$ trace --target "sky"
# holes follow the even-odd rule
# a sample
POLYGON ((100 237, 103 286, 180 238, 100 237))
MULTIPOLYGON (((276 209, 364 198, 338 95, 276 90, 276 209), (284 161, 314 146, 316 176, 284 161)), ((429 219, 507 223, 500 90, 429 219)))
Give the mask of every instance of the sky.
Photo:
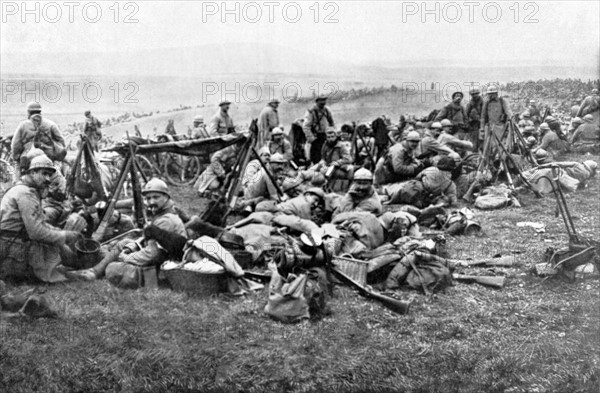
POLYGON ((266 42, 295 49, 304 56, 315 53, 324 58, 342 60, 349 63, 397 66, 459 64, 470 64, 598 66, 600 47, 600 1, 459 1, 455 2, 391 1, 305 1, 289 2, 267 1, 248 2, 196 1, 70 1, 43 2, 29 1, 24 8, 22 1, 1 1, 0 54, 7 56, 24 51, 45 53, 68 52, 129 52, 142 49, 201 46, 206 44, 266 42))

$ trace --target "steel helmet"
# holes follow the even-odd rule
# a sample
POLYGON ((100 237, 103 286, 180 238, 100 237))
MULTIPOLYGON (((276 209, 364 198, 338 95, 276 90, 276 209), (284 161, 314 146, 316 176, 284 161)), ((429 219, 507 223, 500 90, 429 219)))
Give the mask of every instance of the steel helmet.
POLYGON ((283 155, 279 153, 276 153, 272 155, 270 161, 272 163, 286 163, 288 162, 283 155))
POLYGON ((45 155, 40 155, 35 157, 31 160, 31 162, 28 171, 29 172, 39 169, 46 169, 56 171, 56 169, 51 160, 45 155))
POLYGON ((448 119, 443 119, 441 122, 441 126, 444 127, 449 127, 453 126, 453 123, 448 119))
POLYGON ((487 89, 487 94, 498 93, 498 88, 494 85, 490 85, 487 89))
POLYGON ((599 94, 599 90, 597 89, 593 89, 591 93, 593 95, 597 95, 599 94))
POLYGON ((200 115, 198 115, 194 117, 193 122, 204 122, 204 118, 200 115))
POLYGON ((593 122, 594 118, 593 115, 589 114, 588 114, 584 116, 583 119, 586 122, 593 122))
POLYGON ((162 193, 166 195, 170 198, 170 196, 167 184, 162 180, 157 178, 153 178, 147 182, 142 191, 142 194, 145 195, 151 192, 155 192, 162 193))
POLYGON ((283 130, 279 127, 275 127, 271 132, 272 135, 282 135, 284 134, 283 130))
POLYGON ((537 140, 534 136, 530 136, 526 139, 526 143, 532 145, 536 143, 537 141, 537 140))
POLYGON ((326 134, 330 134, 332 133, 337 134, 337 132, 335 128, 333 127, 328 127, 326 130, 326 134))
POLYGON ((556 121, 556 119, 552 116, 547 116, 545 120, 546 123, 551 123, 556 121))
POLYGON ((42 108, 40 104, 36 102, 30 102, 27 106, 27 111, 30 112, 41 112, 42 108))
POLYGON ((540 130, 550 130, 550 128, 548 124, 544 122, 545 123, 540 124, 540 130))
POLYGON ((546 150, 542 149, 538 149, 535 153, 535 158, 538 159, 543 159, 547 158, 548 154, 546 150))
POLYGON ((415 124, 415 127, 418 128, 423 128, 423 123, 419 121, 418 120, 415 124))
POLYGON ((407 134, 405 139, 408 141, 414 141, 419 142, 421 138, 419 133, 415 131, 412 131, 407 134))
POLYGON ((472 90, 471 88, 470 94, 473 95, 480 94, 480 92, 481 92, 479 88, 473 88, 472 90))
POLYGON ((323 200, 325 200, 325 195, 324 191, 320 188, 316 187, 312 187, 305 191, 304 194, 312 194, 317 196, 323 200))
POLYGON ((572 119, 572 123, 575 124, 582 124, 584 121, 580 117, 576 117, 572 119))
POLYGON ((371 181, 373 180, 373 176, 372 172, 367 169, 363 168, 359 168, 355 173, 354 171, 353 180, 367 180, 371 181))
POLYGON ((529 118, 531 115, 529 111, 524 111, 522 114, 523 118, 529 118))
POLYGON ((442 128, 442 124, 439 122, 434 122, 430 127, 433 129, 440 129, 442 128))
POLYGON ((529 132, 533 132, 535 131, 535 127, 531 125, 527 125, 529 126, 526 126, 524 131, 529 132))

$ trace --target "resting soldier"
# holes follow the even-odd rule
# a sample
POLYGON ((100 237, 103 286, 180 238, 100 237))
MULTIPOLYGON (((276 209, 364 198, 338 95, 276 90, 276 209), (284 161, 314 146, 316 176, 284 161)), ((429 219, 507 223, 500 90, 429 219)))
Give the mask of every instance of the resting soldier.
POLYGON ((457 202, 457 191, 456 186, 452 180, 452 173, 456 168, 456 163, 451 157, 444 157, 439 160, 436 167, 429 167, 423 170, 417 177, 423 184, 424 189, 429 195, 429 202, 433 204, 438 204, 441 200, 447 207, 457 202))
POLYGON ((547 123, 542 123, 539 129, 541 133, 542 138, 540 144, 539 149, 545 150, 551 154, 553 158, 555 158, 568 152, 569 147, 566 142, 561 139, 553 130, 551 130, 547 123))
POLYGON ((375 215, 380 215, 382 212, 382 206, 379 198, 373 186, 373 175, 368 169, 360 168, 354 174, 353 179, 353 183, 347 193, 342 199, 338 208, 334 214, 346 212, 354 212, 359 211, 371 213, 375 215))
POLYGON ((407 134, 402 142, 396 144, 389 149, 385 156, 378 161, 375 173, 375 180, 376 184, 396 183, 414 178, 423 168, 422 162, 414 157, 414 152, 420 141, 420 135, 415 130, 407 134))
POLYGON ((313 167, 312 170, 323 173, 330 179, 334 178, 343 179, 351 177, 352 171, 352 159, 346 144, 341 141, 335 129, 333 128, 329 128, 326 133, 326 143, 323 145, 321 153, 321 159, 318 164, 313 167))
MULTIPOLYGON (((105 252, 101 261, 93 268, 65 273, 70 277, 87 281, 91 281, 104 276, 105 271, 109 276, 112 262, 121 262, 141 266, 158 266, 172 256, 172 244, 168 244, 165 235, 154 238, 142 238, 135 241, 128 239, 120 241, 112 250, 105 252)), ((184 224, 176 211, 166 183, 159 179, 153 178, 146 184, 142 192, 147 205, 150 221, 146 228, 154 227, 166 234, 183 239, 187 239, 187 233, 184 224)))
POLYGON ((42 200, 47 192, 52 177, 56 170, 51 160, 43 154, 31 160, 27 172, 16 185, 8 190, 0 202, 0 279, 9 278, 19 280, 37 279, 46 282, 55 282, 64 281, 65 277, 55 269, 62 262, 61 247, 67 244, 73 243, 82 235, 78 232, 60 230, 46 223, 42 206, 42 200))
POLYGON ((481 97, 479 88, 473 88, 470 93, 471 99, 466 108, 466 113, 468 121, 468 131, 470 139, 476 152, 480 149, 480 142, 483 138, 483 135, 480 135, 480 123, 483 106, 483 100, 481 97))
POLYGON ((439 122, 434 122, 424 133, 423 137, 415 151, 415 154, 417 158, 422 160, 427 159, 434 164, 443 156, 448 156, 458 161, 460 158, 459 154, 457 153, 448 146, 440 144, 438 140, 442 130, 442 124, 439 122))
POLYGON ((468 151, 473 150, 473 145, 470 141, 466 140, 462 140, 454 136, 456 128, 452 124, 448 119, 444 119, 441 123, 443 129, 441 134, 437 139, 441 146, 445 146, 451 149, 456 152, 460 155, 463 151, 468 151))
POLYGON ((598 89, 593 89, 590 96, 586 97, 581 103, 578 111, 576 115, 578 117, 582 117, 588 114, 590 114, 596 111, 600 108, 600 95, 598 89))
POLYGON ((237 144, 225 148, 218 151, 211 156, 211 163, 199 177, 194 186, 200 194, 210 191, 218 190, 227 173, 232 169, 236 162, 241 148, 237 144))
POLYGON ((271 132, 271 141, 268 142, 268 146, 269 150, 272 155, 277 153, 283 155, 286 159, 290 161, 293 159, 293 155, 291 143, 284 137, 284 133, 282 129, 278 127, 274 127, 271 132))

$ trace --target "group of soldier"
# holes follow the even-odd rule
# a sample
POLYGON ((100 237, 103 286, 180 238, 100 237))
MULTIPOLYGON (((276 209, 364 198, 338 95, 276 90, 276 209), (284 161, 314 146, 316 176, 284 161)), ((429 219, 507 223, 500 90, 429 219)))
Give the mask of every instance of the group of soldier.
MULTIPOLYGON (((514 118, 508 101, 491 85, 484 100, 479 89, 469 91, 471 99, 465 109, 462 104, 463 92, 453 93, 451 101, 430 121, 415 121, 392 125, 386 120, 357 126, 346 124, 338 130, 325 96, 317 97, 314 105, 291 127, 301 131, 285 133, 279 119, 279 100, 270 100, 259 115, 257 140, 258 154, 244 169, 240 208, 252 212, 271 212, 273 223, 290 226, 305 232, 314 229, 314 215, 317 210, 328 210, 330 221, 345 214, 363 213, 382 218, 383 202, 408 205, 421 209, 432 206, 453 206, 465 191, 472 179, 462 164, 471 153, 494 153, 484 148, 490 141, 510 147, 509 124, 514 118)), ((12 141, 12 153, 17 168, 16 185, 7 191, 0 204, 0 277, 35 278, 48 282, 62 281, 69 277, 90 280, 101 277, 115 267, 114 263, 136 263, 142 265, 157 265, 169 258, 169 251, 155 239, 123 240, 110 249, 103 249, 101 263, 90 269, 71 271, 64 266, 78 267, 72 244, 82 238, 81 229, 98 219, 100 207, 86 210, 88 216, 75 209, 65 209, 66 193, 63 163, 66 153, 64 140, 56 124, 42 116, 41 105, 33 103, 28 106, 28 118, 19 125, 12 141)), ((592 114, 598 107, 598 92, 595 88, 590 97, 586 98, 567 129, 553 116, 540 113, 532 103, 518 118, 518 129, 536 158, 547 159, 550 154, 558 157, 567 151, 570 143, 598 144, 598 125, 592 114)), ((175 209, 167 183, 159 179, 152 179, 146 183, 142 191, 148 210, 149 223, 166 232, 187 238, 186 215, 175 209)), ((194 185, 201 196, 218 190, 240 155, 240 145, 233 145, 212 154, 210 164, 194 185)), ((201 139, 222 136, 237 131, 229 111, 231 103, 224 100, 206 128, 202 116, 194 117, 190 138, 201 139)), ((85 133, 90 142, 101 139, 101 124, 87 111, 85 133)), ((380 222, 385 229, 397 221, 405 223, 405 229, 417 220, 405 210, 380 222)), ((133 228, 132 220, 118 216, 109 222, 123 232, 133 228)))

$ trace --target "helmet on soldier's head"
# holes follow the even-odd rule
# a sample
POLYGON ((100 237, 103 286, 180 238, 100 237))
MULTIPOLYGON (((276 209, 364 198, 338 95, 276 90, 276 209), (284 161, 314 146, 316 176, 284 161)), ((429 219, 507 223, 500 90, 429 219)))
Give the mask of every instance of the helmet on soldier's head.
POLYGON ((574 117, 576 118, 573 118, 571 122, 573 123, 571 124, 581 124, 585 121, 579 117, 574 117))
POLYGON ((593 89, 591 93, 593 95, 599 95, 599 90, 597 89, 593 89))
POLYGON ((162 180, 157 178, 153 178, 147 182, 142 191, 142 195, 145 195, 152 192, 162 193, 166 195, 170 198, 170 196, 167 184, 162 180))
POLYGON ((490 85, 487 89, 487 94, 498 93, 498 88, 494 85, 490 85))
POLYGON ((326 130, 326 134, 337 134, 337 132, 335 128, 333 127, 328 127, 326 130))
POLYGON ((545 122, 547 123, 551 123, 556 122, 556 119, 552 116, 548 116, 545 118, 545 122))
POLYGON ((28 170, 28 172, 30 172, 34 170, 42 169, 46 169, 54 171, 56 171, 56 169, 53 164, 52 160, 51 160, 45 155, 38 155, 31 160, 28 170))
POLYGON ((202 122, 202 123, 204 122, 204 118, 200 115, 196 115, 193 120, 194 123, 199 122, 197 123, 202 122))
POLYGON ((452 121, 451 121, 448 119, 443 119, 441 122, 441 126, 444 127, 449 127, 453 126, 452 121))
POLYGON ((415 124, 415 128, 423 128, 423 123, 419 121, 418 120, 415 124))
POLYGON ((442 129, 442 124, 439 122, 433 122, 435 123, 431 124, 430 128, 435 129, 442 129))
POLYGON ((30 112, 41 112, 42 110, 42 108, 40 104, 36 102, 30 102, 27 106, 27 111, 30 112))
POLYGON ((406 135, 405 140, 408 141, 418 142, 422 139, 421 138, 419 133, 415 131, 411 131, 406 135))
POLYGON ((588 114, 583 117, 583 121, 591 123, 594 119, 593 115, 589 114, 588 114))
POLYGON ((470 95, 477 95, 481 93, 480 89, 476 87, 470 90, 470 95))
POLYGON ((535 127, 531 125, 529 125, 525 127, 524 131, 527 132, 533 132, 535 131, 535 127))
POLYGON ((529 111, 525 111, 522 113, 522 117, 525 118, 529 118, 531 115, 529 111))
POLYGON ((320 188, 316 187, 312 187, 305 191, 304 194, 311 194, 315 195, 324 201, 325 199, 325 195, 324 191, 320 188))
POLYGON ((544 122, 545 123, 540 124, 540 130, 550 130, 550 128, 548 124, 544 122))
POLYGON ((279 127, 275 127, 271 132, 271 133, 273 136, 276 135, 282 135, 284 134, 283 130, 279 127))
POLYGON ((276 153, 272 155, 270 161, 272 163, 286 163, 288 162, 283 155, 279 153, 276 153))
POLYGON ((367 180, 371 181, 373 180, 373 176, 372 172, 367 169, 363 168, 359 168, 355 173, 354 171, 353 180, 367 180))
POLYGON ((542 149, 538 149, 535 153, 535 158, 538 159, 544 159, 548 157, 548 154, 546 150, 542 149))
POLYGON ((526 142, 527 144, 532 145, 536 143, 537 141, 537 139, 533 136, 529 136, 528 138, 527 136, 526 142))

